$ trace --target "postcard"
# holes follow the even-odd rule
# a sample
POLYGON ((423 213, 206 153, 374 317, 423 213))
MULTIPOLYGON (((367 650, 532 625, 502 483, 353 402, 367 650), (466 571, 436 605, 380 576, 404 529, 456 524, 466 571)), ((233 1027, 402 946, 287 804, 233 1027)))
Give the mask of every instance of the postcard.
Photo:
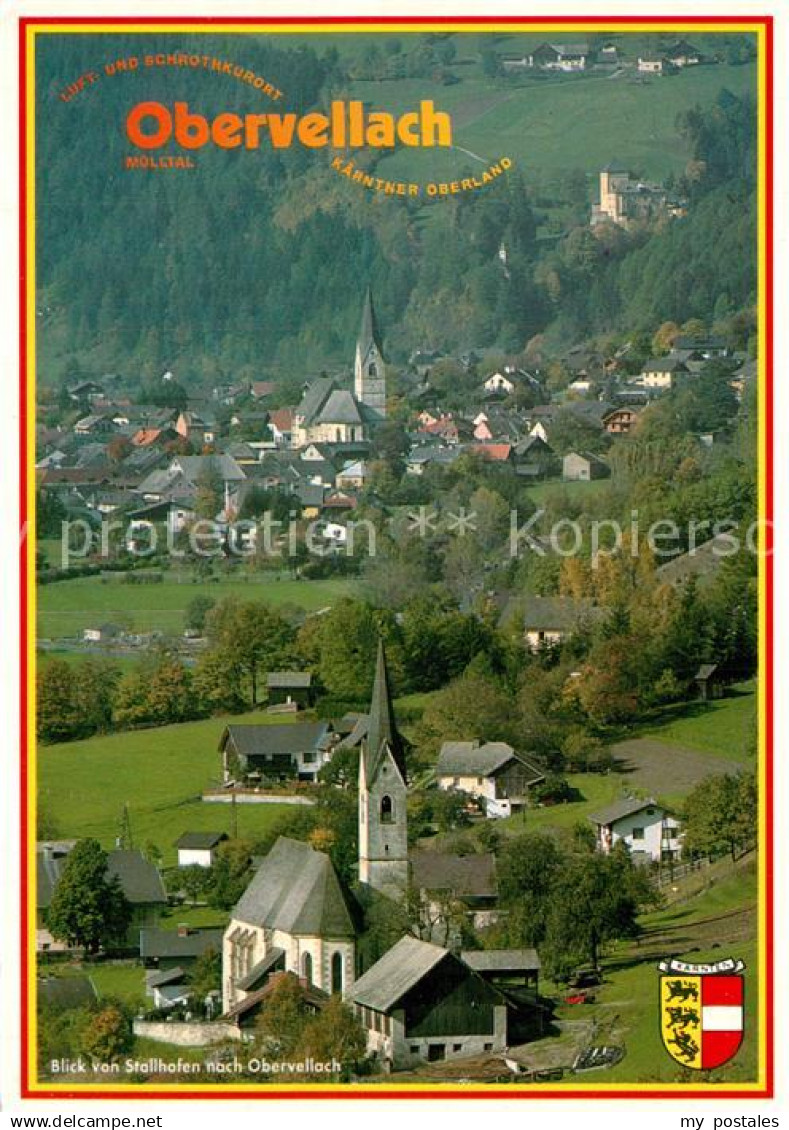
POLYGON ((20 20, 23 573, 22 1095, 28 1099, 249 1098, 756 1098, 772 1094, 772 309, 772 18, 763 15, 435 17, 423 15, 300 17, 26 16, 20 20))

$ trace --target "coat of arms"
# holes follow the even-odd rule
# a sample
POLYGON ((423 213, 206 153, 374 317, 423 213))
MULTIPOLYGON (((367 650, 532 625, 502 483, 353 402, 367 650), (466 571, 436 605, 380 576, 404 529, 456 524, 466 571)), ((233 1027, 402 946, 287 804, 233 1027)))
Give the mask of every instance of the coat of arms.
POLYGON ((743 1041, 744 979, 741 974, 745 967, 742 961, 730 958, 716 963, 694 964, 671 959, 660 963, 660 1025, 663 1044, 672 1058, 685 1067, 702 1070, 720 1067, 734 1056, 743 1041))

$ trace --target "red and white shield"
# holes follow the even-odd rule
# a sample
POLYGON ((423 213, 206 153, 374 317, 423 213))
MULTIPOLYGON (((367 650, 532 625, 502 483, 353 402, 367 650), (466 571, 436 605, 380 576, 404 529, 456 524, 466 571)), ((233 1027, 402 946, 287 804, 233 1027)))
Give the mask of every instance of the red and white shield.
POLYGON ((701 1068, 708 1069, 718 1067, 731 1059, 741 1045, 743 1034, 744 978, 739 975, 714 974, 701 977, 701 1068))

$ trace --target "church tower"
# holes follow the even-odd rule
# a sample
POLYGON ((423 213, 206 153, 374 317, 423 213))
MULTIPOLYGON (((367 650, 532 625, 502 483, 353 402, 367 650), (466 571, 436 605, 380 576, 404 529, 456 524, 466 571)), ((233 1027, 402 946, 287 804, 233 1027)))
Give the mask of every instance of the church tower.
POLYGON ((382 418, 386 416, 386 388, 385 365, 380 343, 380 336, 377 325, 371 291, 368 286, 365 296, 359 336, 357 340, 354 369, 354 391, 357 399, 382 418))
POLYGON ((379 641, 375 679, 366 736, 361 743, 359 772, 359 878, 361 883, 366 884, 393 898, 401 897, 408 885, 407 802, 406 772, 402 738, 396 728, 388 679, 383 642, 379 641))

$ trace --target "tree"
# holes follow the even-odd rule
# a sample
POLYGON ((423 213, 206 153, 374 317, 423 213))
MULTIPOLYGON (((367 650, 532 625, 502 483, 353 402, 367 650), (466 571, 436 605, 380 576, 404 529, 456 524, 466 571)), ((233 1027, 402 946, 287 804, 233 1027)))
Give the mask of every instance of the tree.
POLYGON ((112 1003, 103 1008, 92 1016, 82 1032, 80 1049, 85 1056, 99 1064, 115 1063, 122 1055, 130 1050, 133 1043, 132 1026, 129 1017, 119 1003, 112 1003))
POLYGON ((44 742, 56 742, 69 740, 79 734, 82 722, 77 700, 75 675, 73 667, 61 659, 53 658, 41 665, 37 674, 37 709, 36 720, 38 735, 44 742))
POLYGON ((305 991, 296 976, 290 973, 280 973, 275 976, 274 983, 267 997, 257 1022, 256 1034, 268 1053, 284 1058, 290 1056, 296 1049, 303 1035, 308 1013, 305 991))
POLYGON ((334 995, 320 1011, 305 1023, 297 1043, 298 1058, 323 1063, 337 1061, 340 1065, 343 1076, 347 1076, 360 1060, 364 1058, 366 1047, 366 1034, 360 1023, 339 995, 334 995))
POLYGON ((100 949, 123 943, 131 920, 131 907, 122 890, 117 876, 109 877, 107 873, 108 856, 95 839, 85 839, 77 842, 68 856, 61 876, 56 886, 47 915, 47 924, 52 936, 73 946, 82 946, 88 954, 96 954, 100 949))
POLYGON ((205 626, 206 618, 207 614, 215 607, 216 602, 211 598, 201 595, 196 595, 188 604, 186 610, 184 623, 186 628, 197 631, 202 632, 205 626))
POLYGON ((281 614, 262 602, 240 602, 230 596, 219 603, 206 617, 207 633, 215 648, 248 679, 250 690, 249 700, 252 707, 257 704, 259 681, 262 675, 286 661, 294 636, 293 628, 281 614))
POLYGON ((544 940, 552 902, 556 894, 556 885, 563 861, 559 847, 553 838, 544 834, 528 833, 514 838, 508 842, 507 850, 500 855, 497 866, 501 906, 508 911, 505 928, 508 944, 515 946, 540 946, 544 940))
POLYGON ((221 990, 222 962, 221 953, 209 947, 196 961, 189 974, 188 978, 192 994, 201 1004, 210 993, 221 990))
POLYGON ((426 706, 418 728, 420 748, 429 753, 437 753, 444 741, 477 739, 510 741, 518 739, 512 715, 512 703, 504 687, 494 679, 480 674, 469 672, 452 682, 442 690, 437 692, 426 706))
POLYGON ((248 884, 252 850, 252 844, 243 840, 228 840, 219 845, 216 861, 211 869, 210 875, 209 904, 222 909, 229 909, 235 905, 248 884))
POLYGON ((750 773, 713 775, 698 784, 686 798, 683 815, 688 849, 698 853, 714 854, 722 850, 728 850, 734 863, 738 850, 746 850, 755 843, 757 835, 757 791, 754 777, 750 773))
POLYGON ((616 845, 608 855, 599 852, 583 853, 569 857, 555 880, 554 893, 547 919, 543 951, 548 969, 557 972, 584 960, 597 967, 603 945, 616 939, 636 937, 638 930, 637 916, 642 909, 656 901, 656 895, 645 871, 633 865, 625 845, 616 845))
POLYGON ((191 900, 192 905, 196 905, 197 899, 210 885, 211 876, 209 869, 205 868, 198 864, 194 864, 179 869, 180 887, 191 900))

